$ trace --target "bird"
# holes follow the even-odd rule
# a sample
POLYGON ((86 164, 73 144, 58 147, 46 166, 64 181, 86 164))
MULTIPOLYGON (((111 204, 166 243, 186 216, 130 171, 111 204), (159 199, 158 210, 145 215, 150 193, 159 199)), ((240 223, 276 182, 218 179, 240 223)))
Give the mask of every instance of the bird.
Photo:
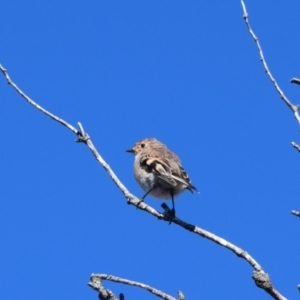
POLYGON ((134 177, 142 189, 146 192, 143 197, 140 198, 140 202, 144 201, 144 200, 148 194, 159 199, 172 199, 172 206, 171 215, 175 218, 175 211, 174 198, 186 190, 199 192, 192 183, 188 175, 182 166, 178 156, 167 148, 166 145, 154 138, 146 138, 139 141, 130 149, 126 150, 126 152, 133 153, 135 157, 134 166, 134 177))

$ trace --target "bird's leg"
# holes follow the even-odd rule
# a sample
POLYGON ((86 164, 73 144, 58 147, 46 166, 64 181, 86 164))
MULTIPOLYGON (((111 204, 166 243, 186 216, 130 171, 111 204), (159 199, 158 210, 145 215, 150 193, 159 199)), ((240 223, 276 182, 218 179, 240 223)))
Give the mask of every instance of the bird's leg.
POLYGON ((138 204, 137 202, 138 207, 140 203, 143 202, 144 202, 145 197, 152 191, 154 187, 152 187, 144 196, 140 198, 138 204))
POLYGON ((174 196, 172 191, 170 192, 172 203, 172 207, 171 211, 165 203, 162 204, 162 206, 165 210, 165 214, 164 214, 167 219, 168 221, 169 219, 169 225, 170 225, 175 217, 175 211, 174 196))
POLYGON ((174 218, 175 216, 175 209, 174 196, 172 190, 171 193, 172 204, 172 208, 171 213, 174 218))

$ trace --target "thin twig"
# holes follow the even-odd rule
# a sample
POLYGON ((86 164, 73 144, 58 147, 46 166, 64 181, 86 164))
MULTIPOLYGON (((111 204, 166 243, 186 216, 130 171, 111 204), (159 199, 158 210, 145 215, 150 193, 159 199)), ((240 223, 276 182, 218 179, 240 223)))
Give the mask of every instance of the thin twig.
MULTIPOLYGON (((85 143, 89 148, 98 162, 99 162, 109 175, 116 185, 122 192, 127 200, 128 205, 129 203, 161 220, 170 221, 166 216, 169 208, 165 209, 165 214, 160 213, 150 206, 145 203, 129 192, 129 191, 118 178, 111 168, 101 156, 92 142, 90 137, 85 131, 81 123, 78 123, 79 129, 78 131, 71 125, 46 110, 37 104, 18 88, 16 84, 12 82, 8 74, 7 70, 3 68, 0 63, 0 69, 10 84, 26 101, 45 114, 66 127, 78 136, 78 140, 77 141, 85 143)), ((230 250, 238 256, 244 259, 253 267, 255 272, 260 272, 260 274, 266 274, 256 260, 252 256, 242 249, 222 238, 201 228, 183 221, 176 217, 172 221, 173 223, 178 225, 185 229, 225 247, 230 250)), ((276 298, 280 300, 286 299, 283 297, 276 298)))
POLYGON ((300 151, 300 147, 297 143, 293 142, 291 143, 292 147, 294 147, 299 153, 300 151))
POLYGON ((248 30, 250 34, 254 40, 258 50, 259 54, 260 60, 262 63, 266 73, 273 84, 280 97, 287 105, 292 111, 300 126, 300 117, 298 113, 299 107, 300 106, 292 104, 289 100, 284 94, 282 90, 280 88, 275 79, 271 73, 266 62, 262 49, 257 36, 256 36, 251 27, 249 21, 249 17, 248 13, 246 9, 245 3, 241 0, 241 2, 243 10, 243 17, 247 26, 248 30))
POLYGON ((168 300, 175 300, 177 299, 163 292, 148 285, 138 282, 118 277, 112 275, 102 274, 92 274, 91 277, 91 281, 88 285, 92 286, 92 283, 98 280, 103 281, 101 280, 106 280, 115 282, 129 285, 138 287, 144 289, 157 296, 163 299, 168 300))
POLYGON ((78 131, 71 125, 62 119, 61 119, 48 111, 39 105, 35 102, 22 91, 11 79, 8 74, 7 70, 0 64, 0 69, 7 81, 7 83, 13 87, 28 103, 32 105, 40 111, 42 112, 54 120, 66 127, 73 132, 73 133, 78 134, 78 131))
POLYGON ((185 300, 185 297, 181 291, 179 291, 178 294, 178 300, 185 300))
POLYGON ((296 216, 299 217, 300 217, 300 212, 298 211, 292 210, 291 213, 296 216))
POLYGON ((292 78, 290 82, 293 83, 300 85, 300 79, 296 78, 292 78))

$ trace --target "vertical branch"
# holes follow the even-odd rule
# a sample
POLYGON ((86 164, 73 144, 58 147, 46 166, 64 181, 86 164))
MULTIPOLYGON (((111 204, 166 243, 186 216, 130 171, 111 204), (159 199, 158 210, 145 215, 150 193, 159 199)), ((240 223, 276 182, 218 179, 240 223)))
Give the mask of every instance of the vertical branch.
MULTIPOLYGON (((241 0, 241 4, 243 9, 243 17, 245 21, 248 30, 250 34, 254 40, 258 50, 259 54, 260 60, 262 63, 265 71, 269 78, 273 84, 280 97, 292 111, 299 125, 300 125, 300 118, 299 113, 300 105, 296 105, 292 104, 282 91, 271 73, 265 60, 261 45, 260 44, 258 38, 255 34, 250 25, 249 20, 249 15, 246 9, 246 8, 245 4, 243 0, 241 0)), ((297 143, 293 142, 291 144, 299 153, 300 151, 300 147, 297 143)), ((300 79, 295 78, 291 78, 291 83, 300 84, 300 79)), ((292 211, 292 214, 297 215, 297 214, 293 213, 296 211, 292 211)))

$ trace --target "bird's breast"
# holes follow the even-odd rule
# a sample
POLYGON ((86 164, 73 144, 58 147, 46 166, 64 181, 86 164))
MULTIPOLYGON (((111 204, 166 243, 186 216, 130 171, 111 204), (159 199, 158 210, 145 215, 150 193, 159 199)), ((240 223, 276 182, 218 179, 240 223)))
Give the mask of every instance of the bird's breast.
POLYGON ((134 166, 134 176, 136 180, 141 187, 145 192, 148 192, 155 184, 156 179, 154 174, 150 172, 148 172, 143 168, 140 165, 139 161, 136 160, 134 166))

